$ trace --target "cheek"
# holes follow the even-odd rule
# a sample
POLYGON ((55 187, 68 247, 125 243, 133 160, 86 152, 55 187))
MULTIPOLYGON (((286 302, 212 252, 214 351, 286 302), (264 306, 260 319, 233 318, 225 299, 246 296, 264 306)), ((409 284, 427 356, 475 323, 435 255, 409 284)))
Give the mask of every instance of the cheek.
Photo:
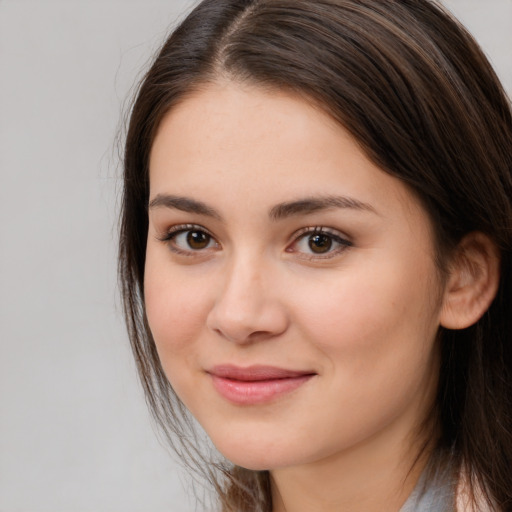
POLYGON ((347 364, 346 370, 353 374, 369 371, 380 365, 389 364, 397 367, 410 357, 430 349, 437 330, 437 316, 439 307, 432 298, 436 291, 429 281, 432 269, 426 267, 423 273, 418 273, 418 266, 387 266, 366 264, 361 272, 340 273, 337 279, 332 279, 321 286, 304 286, 303 293, 297 295, 296 307, 302 328, 309 339, 314 339, 317 347, 334 360, 333 365, 347 364))
POLYGON ((149 325, 164 367, 168 364, 168 360, 172 362, 177 357, 185 357, 193 350, 199 334, 204 327, 209 306, 209 300, 204 282, 197 282, 188 276, 172 271, 169 266, 148 255, 145 272, 145 287, 144 291, 146 311, 149 325))
POLYGON ((198 342, 205 325, 206 311, 206 297, 186 280, 178 275, 163 271, 158 272, 158 268, 147 264, 145 276, 145 303, 148 322, 162 367, 173 389, 179 398, 189 407, 193 403, 194 391, 196 387, 191 370, 197 368, 200 353, 198 342))

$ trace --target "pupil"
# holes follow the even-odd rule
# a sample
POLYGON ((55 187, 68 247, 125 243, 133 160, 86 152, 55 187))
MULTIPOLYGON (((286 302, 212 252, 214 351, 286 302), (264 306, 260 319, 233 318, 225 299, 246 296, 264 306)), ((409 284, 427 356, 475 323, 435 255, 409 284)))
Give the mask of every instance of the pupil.
POLYGON ((309 239, 309 246, 312 251, 316 253, 323 253, 328 252, 331 248, 332 244, 332 240, 329 236, 320 234, 315 234, 317 235, 312 235, 309 239))
POLYGON ((210 238, 208 234, 198 231, 190 231, 187 236, 187 242, 189 246, 193 249, 203 249, 207 247, 210 238))

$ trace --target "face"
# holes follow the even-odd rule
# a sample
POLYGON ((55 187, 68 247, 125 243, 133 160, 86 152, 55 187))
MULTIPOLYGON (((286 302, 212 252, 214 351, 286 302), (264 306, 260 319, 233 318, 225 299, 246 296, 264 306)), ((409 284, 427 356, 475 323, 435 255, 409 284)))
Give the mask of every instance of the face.
POLYGON ((434 260, 433 239, 429 219, 413 194, 399 181, 372 164, 347 132, 327 115, 296 96, 228 83, 211 84, 173 109, 162 121, 150 157, 150 203, 145 278, 145 300, 149 324, 165 371, 176 393, 204 428, 221 453, 237 464, 252 469, 271 469, 300 465, 342 455, 358 447, 405 442, 423 419, 434 395, 439 366, 435 341, 441 307, 442 290, 434 260))

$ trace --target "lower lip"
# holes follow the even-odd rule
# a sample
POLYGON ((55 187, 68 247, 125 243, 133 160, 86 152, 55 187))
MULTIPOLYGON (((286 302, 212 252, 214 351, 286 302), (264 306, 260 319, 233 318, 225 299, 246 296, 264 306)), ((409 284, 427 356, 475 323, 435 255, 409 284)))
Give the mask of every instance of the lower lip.
POLYGON ((219 394, 229 401, 238 405, 255 405, 270 402, 297 389, 309 380, 314 375, 305 375, 296 377, 258 381, 246 381, 234 380, 213 375, 211 375, 213 384, 219 394))

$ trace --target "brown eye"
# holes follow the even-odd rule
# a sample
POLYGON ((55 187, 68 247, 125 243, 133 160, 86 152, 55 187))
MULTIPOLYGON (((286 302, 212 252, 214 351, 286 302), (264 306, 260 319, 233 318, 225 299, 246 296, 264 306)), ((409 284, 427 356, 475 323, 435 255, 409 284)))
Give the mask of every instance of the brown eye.
POLYGON ((329 252, 331 249, 333 244, 333 240, 331 236, 324 234, 315 234, 308 237, 308 245, 312 252, 316 254, 323 254, 329 252))
POLYGON ((220 249, 220 245, 213 236, 199 226, 190 225, 174 226, 171 231, 165 236, 159 239, 166 243, 171 251, 179 254, 191 256, 204 251, 216 250, 220 249))
POLYGON ((195 250, 199 250, 204 249, 208 247, 211 241, 211 236, 206 233, 202 231, 194 231, 192 230, 187 232, 186 239, 188 245, 191 249, 195 250))
POLYGON ((344 251, 353 245, 352 242, 347 239, 344 234, 331 228, 318 227, 314 228, 305 228, 299 231, 293 243, 285 250, 290 253, 296 253, 299 258, 314 260, 326 259, 338 256, 344 251))

